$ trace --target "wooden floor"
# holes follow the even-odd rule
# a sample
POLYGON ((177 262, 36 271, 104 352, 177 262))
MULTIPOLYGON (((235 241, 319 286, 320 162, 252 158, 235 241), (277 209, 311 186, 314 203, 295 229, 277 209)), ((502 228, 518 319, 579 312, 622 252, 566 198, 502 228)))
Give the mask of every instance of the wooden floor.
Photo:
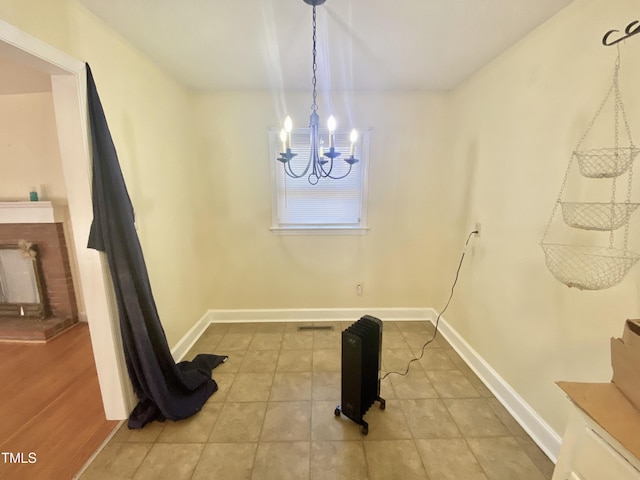
POLYGON ((0 452, 9 452, 13 457, 5 453, 0 453, 0 478, 25 480, 36 479, 71 479, 116 426, 118 422, 105 419, 90 340, 88 324, 81 323, 46 344, 0 343, 0 452))

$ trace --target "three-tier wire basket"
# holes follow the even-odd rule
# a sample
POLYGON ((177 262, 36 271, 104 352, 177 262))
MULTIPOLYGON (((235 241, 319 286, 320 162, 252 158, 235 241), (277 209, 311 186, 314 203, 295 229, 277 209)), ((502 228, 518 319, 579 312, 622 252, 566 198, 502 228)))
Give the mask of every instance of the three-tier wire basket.
POLYGON ((620 56, 618 52, 611 86, 570 158, 559 193, 541 241, 547 267, 554 277, 567 286, 585 290, 599 290, 612 287, 621 282, 627 273, 640 260, 640 255, 628 250, 628 242, 630 218, 640 204, 631 201, 634 161, 640 150, 634 145, 619 88, 620 56), (611 182, 611 193, 609 202, 590 202, 564 201, 564 195, 571 168, 576 160, 581 178, 611 182), (559 208, 562 212, 562 217, 565 225, 574 229, 599 232, 609 232, 608 245, 548 243, 547 239, 552 223, 559 208), (584 144, 597 121, 601 121, 601 115, 606 105, 612 103, 614 136, 613 145, 605 148, 587 149, 584 144), (618 200, 617 187, 626 174, 626 194, 623 200, 618 200), (615 247, 615 238, 622 231, 622 247, 615 247), (627 138, 620 138, 620 119, 627 138))

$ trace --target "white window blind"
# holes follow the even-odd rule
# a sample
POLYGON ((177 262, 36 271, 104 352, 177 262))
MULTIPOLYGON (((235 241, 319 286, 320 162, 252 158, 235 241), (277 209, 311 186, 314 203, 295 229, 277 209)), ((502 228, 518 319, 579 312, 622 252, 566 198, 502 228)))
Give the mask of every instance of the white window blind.
MULTIPOLYGON (((361 132, 355 146, 354 156, 360 161, 351 168, 349 175, 342 179, 320 178, 315 185, 310 184, 308 178, 312 168, 299 178, 292 178, 285 173, 282 163, 276 160, 282 149, 276 129, 270 129, 270 161, 272 165, 273 229, 359 229, 366 228, 366 185, 367 175, 369 131, 361 132)), ((299 176, 305 169, 309 159, 310 152, 309 129, 295 129, 291 136, 291 149, 298 155, 291 160, 293 172, 299 176)), ((349 165, 343 160, 349 157, 351 143, 348 132, 335 132, 335 149, 342 154, 334 160, 331 176, 341 178, 349 169, 349 165)), ((328 132, 320 130, 320 139, 328 152, 328 132)), ((323 167, 328 170, 330 162, 323 167)))

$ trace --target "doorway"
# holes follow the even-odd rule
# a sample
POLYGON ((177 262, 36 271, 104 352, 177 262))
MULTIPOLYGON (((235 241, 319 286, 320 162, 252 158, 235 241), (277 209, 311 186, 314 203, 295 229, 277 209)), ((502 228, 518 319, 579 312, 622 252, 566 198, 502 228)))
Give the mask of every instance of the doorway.
POLYGON ((135 403, 134 396, 127 377, 119 334, 116 310, 107 266, 101 254, 86 247, 92 216, 90 161, 90 154, 86 108, 86 72, 84 63, 50 46, 7 23, 0 20, 0 67, 4 73, 10 71, 17 75, 27 75, 28 80, 18 80, 18 84, 27 85, 45 80, 50 83, 59 149, 68 210, 68 243, 76 265, 77 276, 74 280, 81 297, 89 329, 96 369, 106 418, 110 420, 124 420, 135 403))

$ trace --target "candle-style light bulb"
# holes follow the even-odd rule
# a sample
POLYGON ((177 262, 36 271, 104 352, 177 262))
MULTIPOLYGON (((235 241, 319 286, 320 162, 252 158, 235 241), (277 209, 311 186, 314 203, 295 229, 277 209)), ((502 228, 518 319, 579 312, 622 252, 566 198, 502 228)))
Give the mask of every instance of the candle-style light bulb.
POLYGON ((327 124, 329 132, 329 146, 330 148, 334 148, 335 144, 335 140, 334 136, 336 128, 336 121, 332 114, 328 119, 327 124))
POLYGON ((285 129, 283 128, 280 133, 279 137, 282 143, 282 152, 286 152, 287 138, 287 134, 285 129))
POLYGON ((358 138, 358 134, 357 130, 353 129, 350 134, 350 143, 351 141, 350 148, 350 156, 354 157, 355 149, 355 143, 357 142, 358 138))

